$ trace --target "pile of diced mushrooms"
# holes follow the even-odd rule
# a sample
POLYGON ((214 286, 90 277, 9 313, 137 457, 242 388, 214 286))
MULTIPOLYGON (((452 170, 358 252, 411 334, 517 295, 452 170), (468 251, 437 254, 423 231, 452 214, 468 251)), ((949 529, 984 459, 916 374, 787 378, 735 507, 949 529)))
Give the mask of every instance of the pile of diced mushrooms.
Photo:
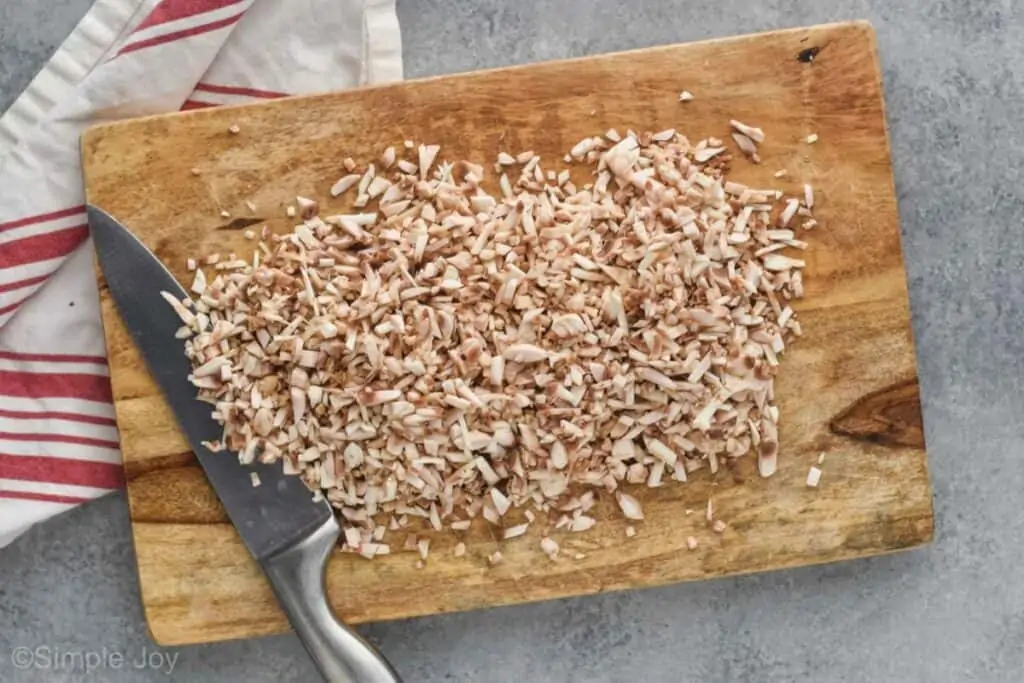
MULTIPOLYGON (((643 519, 643 510, 626 485, 657 487, 706 467, 716 473, 731 458, 756 457, 762 477, 775 472, 778 446, 773 384, 787 340, 802 333, 789 301, 802 296, 801 260, 785 253, 806 248, 793 229, 813 227, 811 188, 790 199, 775 190, 750 188, 725 178, 732 156, 723 141, 713 138, 693 144, 674 130, 640 134, 613 131, 578 142, 566 156, 580 185, 566 171, 545 170, 532 152, 497 157, 498 196, 484 190, 485 168, 467 161, 444 162, 436 145, 389 147, 376 162, 358 170, 352 159, 330 193, 354 195, 355 214, 319 215, 317 202, 301 198, 289 213, 302 219, 289 235, 263 235, 251 260, 206 261, 208 274, 196 269, 191 302, 167 297, 186 323, 179 332, 194 368, 191 379, 224 426, 223 448, 237 452, 240 463, 279 461, 338 509, 348 548, 367 557, 390 553, 387 532, 419 524, 465 531, 480 516, 508 538, 524 534, 531 523, 579 532, 594 526, 595 491, 613 494, 627 519, 643 519), (514 525, 506 514, 523 507, 514 525)), ((762 130, 733 121, 733 137, 741 153, 756 161, 762 130)), ((551 555, 558 544, 546 536, 540 546, 551 555)))

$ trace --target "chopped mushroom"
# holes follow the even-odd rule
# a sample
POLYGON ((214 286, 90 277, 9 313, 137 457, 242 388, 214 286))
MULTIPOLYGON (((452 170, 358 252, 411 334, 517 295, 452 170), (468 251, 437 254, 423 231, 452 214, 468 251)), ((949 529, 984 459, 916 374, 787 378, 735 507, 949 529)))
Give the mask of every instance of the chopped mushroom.
POLYGON ((506 528, 503 531, 503 539, 507 540, 521 536, 525 534, 529 527, 529 523, 525 523, 506 528))
POLYGON ((330 194, 335 197, 340 196, 359 183, 360 177, 358 174, 349 174, 340 178, 330 189, 330 194))
POLYGON ((762 129, 749 126, 736 120, 731 120, 730 124, 736 131, 758 144, 765 142, 765 135, 762 129))
MULTIPOLYGON (((690 142, 674 128, 652 133, 610 131, 578 141, 568 157, 595 182, 578 188, 565 170, 544 169, 534 151, 498 155, 500 196, 485 191, 482 166, 445 160, 438 145, 403 144, 416 160, 400 159, 390 147, 358 174, 352 158, 329 193, 336 196, 355 188, 358 213, 321 217, 317 200, 299 196, 286 212, 302 221, 288 234, 275 235, 264 229, 252 260, 210 255, 206 275, 189 259, 195 303, 162 293, 179 318, 193 383, 224 428, 224 444, 243 463, 279 463, 332 505, 344 522, 347 549, 369 558, 390 553, 384 536, 415 524, 464 531, 479 517, 500 528, 512 510, 521 508, 528 522, 505 527, 503 538, 516 538, 545 513, 564 531, 584 532, 597 525, 595 491, 610 491, 625 519, 643 520, 641 501, 621 489, 627 483, 657 488, 703 468, 718 472, 730 458, 756 457, 762 477, 776 470, 778 443, 774 384, 780 355, 801 330, 792 300, 801 296, 803 261, 782 252, 806 247, 786 224, 814 208, 809 187, 797 198, 727 180, 729 156, 720 139, 690 142)), ((733 121, 735 132, 755 148, 764 131, 733 121)), ((553 558, 559 545, 545 535, 540 548, 553 558)), ((412 544, 425 561, 430 544, 425 539, 412 544)), ((708 522, 718 525, 708 500, 708 522)))
POLYGON ((644 520, 644 515, 640 504, 637 499, 623 492, 620 491, 616 493, 616 499, 624 516, 628 519, 637 520, 644 520))
POLYGON ((758 155, 758 148, 752 139, 741 133, 733 133, 732 136, 737 145, 743 153, 750 157, 754 162, 759 163, 760 159, 758 155))

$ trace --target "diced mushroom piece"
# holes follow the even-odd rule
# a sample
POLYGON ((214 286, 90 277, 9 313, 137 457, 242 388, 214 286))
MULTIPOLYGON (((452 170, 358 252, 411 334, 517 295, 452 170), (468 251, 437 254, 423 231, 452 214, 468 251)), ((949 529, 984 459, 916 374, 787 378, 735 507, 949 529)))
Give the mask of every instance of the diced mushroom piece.
POLYGON ((160 291, 162 298, 169 303, 175 312, 186 326, 191 326, 195 321, 195 315, 185 307, 186 306, 173 295, 165 291, 160 291))
POLYGON ((585 515, 581 515, 572 519, 568 527, 570 531, 578 532, 590 530, 596 524, 596 520, 593 518, 585 515))
POLYGON ((343 194, 359 183, 360 177, 358 174, 348 174, 339 179, 330 189, 330 193, 333 197, 337 197, 343 194))
POLYGON ((506 360, 517 363, 525 364, 534 363, 549 359, 549 352, 537 346, 530 344, 514 344, 505 349, 503 356, 506 360))
POLYGON ((762 129, 750 126, 734 119, 730 121, 730 125, 739 133, 745 136, 754 142, 759 144, 765 142, 765 135, 762 129))
POLYGON ((529 525, 528 523, 524 523, 503 529, 503 540, 507 540, 524 535, 528 531, 529 525))
POLYGON ((420 145, 418 151, 418 167, 421 180, 426 178, 440 150, 440 145, 420 145))
POLYGON ((699 163, 706 163, 723 152, 727 148, 718 146, 720 147, 708 147, 699 150, 694 153, 694 159, 699 163))
POLYGON ((762 477, 767 478, 774 474, 777 468, 778 444, 778 439, 776 427, 771 421, 765 420, 762 421, 760 442, 758 448, 758 467, 759 473, 762 477))
POLYGON ((205 293, 207 285, 206 277, 201 269, 196 269, 193 282, 190 288, 192 292, 200 296, 205 293))
POLYGON ((507 513, 511 506, 511 501, 502 492, 495 488, 492 488, 490 492, 492 502, 493 502, 495 509, 499 516, 503 516, 507 513))
POLYGON ((763 264, 766 270, 776 272, 788 271, 794 269, 804 268, 806 264, 803 260, 791 258, 775 252, 766 255, 763 260, 763 264))
POLYGON ((620 491, 616 493, 616 499, 623 514, 627 519, 638 520, 644 520, 644 515, 640 504, 637 499, 630 495, 620 491))
POLYGON ((756 144, 748 137, 740 133, 733 133, 732 138, 743 153, 752 158, 758 157, 758 150, 756 144))
POLYGON ((296 203, 299 212, 299 216, 305 220, 310 219, 317 215, 319 208, 318 203, 314 200, 299 195, 296 199, 296 203))

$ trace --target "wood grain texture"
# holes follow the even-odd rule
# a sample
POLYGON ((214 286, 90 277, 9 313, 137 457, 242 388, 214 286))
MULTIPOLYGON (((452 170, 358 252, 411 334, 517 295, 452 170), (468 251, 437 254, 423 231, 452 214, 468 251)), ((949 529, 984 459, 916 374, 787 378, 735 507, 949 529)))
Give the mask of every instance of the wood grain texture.
MULTIPOLYGON (((705 471, 688 483, 639 492, 647 517, 634 540, 624 538, 625 523, 603 501, 596 531, 558 538, 569 557, 551 563, 538 549, 539 530, 527 537, 499 543, 481 523, 469 533, 467 558, 452 558, 455 534, 434 534, 429 564, 417 571, 413 554, 401 553, 373 562, 336 552, 328 572, 329 595, 340 615, 353 622, 421 615, 832 561, 913 547, 932 539, 933 523, 894 189, 873 30, 866 23, 825 26, 412 82, 349 92, 130 121, 91 129, 82 140, 88 199, 126 223, 186 282, 186 256, 214 252, 250 253, 240 229, 255 219, 280 232, 291 227, 283 208, 297 193, 320 196, 331 214, 346 206, 327 195, 346 155, 366 161, 405 139, 443 144, 443 156, 489 162, 500 151, 537 150, 550 164, 581 138, 610 128, 648 130, 675 127, 693 139, 726 133, 730 117, 760 126, 768 133, 760 167, 738 159, 733 176, 756 186, 813 183, 822 227, 807 234, 806 299, 798 305, 805 335, 787 351, 776 390, 782 413, 780 471, 768 481, 757 478, 752 457, 713 478, 705 471), (706 528, 702 512, 710 495, 728 530, 719 536, 706 528), (821 451, 827 453, 820 489, 806 489, 803 479, 821 451), (506 560, 490 569, 484 558, 499 547, 506 560), (676 101, 683 87, 697 94, 688 105, 676 101), (771 174, 787 167, 793 180, 776 181, 771 174), (688 534, 700 539, 698 551, 684 547, 688 534), (817 146, 803 142, 810 132, 821 136, 817 146), (247 199, 258 205, 255 217, 244 206, 247 199)), ((103 312, 143 598, 153 637, 164 646, 278 632, 288 627, 264 580, 230 525, 124 329, 100 280, 103 312)))

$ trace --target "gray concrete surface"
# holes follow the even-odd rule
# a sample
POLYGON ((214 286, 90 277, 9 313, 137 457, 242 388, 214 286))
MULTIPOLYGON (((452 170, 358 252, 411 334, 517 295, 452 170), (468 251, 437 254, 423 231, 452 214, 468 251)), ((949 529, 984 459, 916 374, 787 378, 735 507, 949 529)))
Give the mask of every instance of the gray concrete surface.
MULTIPOLYGON (((1011 0, 775 0, 754 3, 741 0, 518 0, 399 0, 408 76, 419 76, 851 18, 870 18, 878 29, 911 289, 937 516, 937 542, 927 549, 864 561, 743 578, 384 624, 363 630, 383 648, 410 682, 728 682, 1017 682, 1024 679, 1024 517, 1020 503, 1024 488, 1024 393, 1020 392, 1024 290, 1024 187, 1020 182, 1024 132, 1024 15, 1011 0)), ((314 672, 294 636, 167 650, 156 650, 147 637, 138 597, 124 498, 114 495, 38 527, 0 554, 0 681, 159 681, 280 683, 316 680, 314 672), (172 674, 131 668, 90 673, 14 669, 9 653, 18 646, 121 652, 131 660, 153 653, 177 658, 172 674)), ((0 0, 0 109, 12 100, 89 4, 87 0, 0 0)))

